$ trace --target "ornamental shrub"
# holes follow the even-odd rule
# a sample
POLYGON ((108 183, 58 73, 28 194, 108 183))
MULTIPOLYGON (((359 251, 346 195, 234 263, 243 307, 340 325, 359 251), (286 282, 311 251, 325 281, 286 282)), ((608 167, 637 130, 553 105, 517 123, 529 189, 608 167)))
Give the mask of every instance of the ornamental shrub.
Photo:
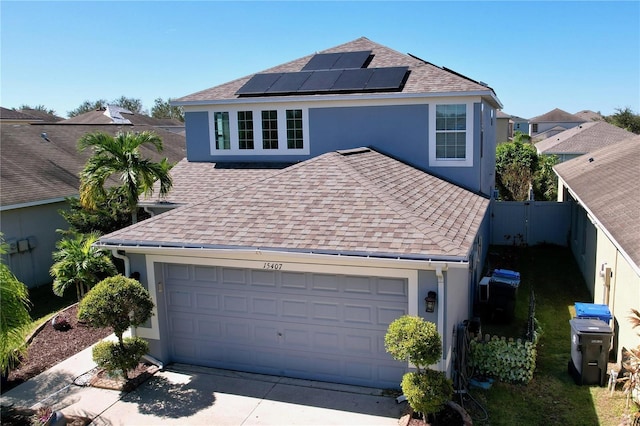
POLYGON ((142 356, 148 352, 148 342, 138 337, 128 337, 123 339, 123 343, 108 341, 101 341, 95 345, 92 352, 94 360, 99 367, 114 375, 121 375, 126 381, 128 378, 128 371, 136 368, 142 356))
POLYGON ((405 315, 391 322, 388 328, 385 338, 385 349, 397 360, 405 360, 409 359, 420 371, 420 366, 425 367, 437 363, 442 354, 442 341, 435 324, 416 316, 405 315))
POLYGON ((451 398, 453 394, 453 386, 451 380, 447 379, 444 372, 428 369, 421 372, 411 372, 404 375, 401 384, 402 390, 408 402, 414 411, 427 414, 436 413, 442 410, 444 406, 451 398))

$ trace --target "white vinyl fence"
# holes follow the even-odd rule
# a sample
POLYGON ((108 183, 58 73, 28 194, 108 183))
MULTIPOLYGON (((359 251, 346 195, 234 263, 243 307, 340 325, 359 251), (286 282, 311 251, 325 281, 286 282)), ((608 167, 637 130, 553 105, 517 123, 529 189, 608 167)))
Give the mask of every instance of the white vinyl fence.
POLYGON ((549 201, 528 201, 522 202, 506 201, 497 201, 493 200, 491 210, 491 244, 498 245, 524 245, 553 244, 568 247, 571 218, 571 204, 549 201))

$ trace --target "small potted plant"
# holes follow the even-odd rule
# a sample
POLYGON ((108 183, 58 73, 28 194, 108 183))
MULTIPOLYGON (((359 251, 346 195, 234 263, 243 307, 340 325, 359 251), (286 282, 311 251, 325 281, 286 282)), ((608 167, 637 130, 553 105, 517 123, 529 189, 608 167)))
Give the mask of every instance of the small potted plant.
POLYGON ((31 421, 31 426, 60 426, 68 424, 63 414, 59 411, 55 411, 49 406, 42 406, 36 410, 36 413, 32 416, 31 421))

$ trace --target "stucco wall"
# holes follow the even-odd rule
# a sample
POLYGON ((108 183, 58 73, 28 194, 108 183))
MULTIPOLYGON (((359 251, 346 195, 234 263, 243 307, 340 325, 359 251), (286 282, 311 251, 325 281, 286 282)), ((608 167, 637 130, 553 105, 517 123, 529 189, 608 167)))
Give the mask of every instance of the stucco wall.
POLYGON ((52 253, 56 250, 55 244, 62 236, 55 230, 60 229, 68 229, 68 224, 59 213, 59 210, 68 208, 68 204, 64 201, 54 203, 36 206, 7 210, 0 212, 0 230, 4 235, 5 242, 17 242, 31 237, 33 247, 26 251, 6 255, 7 264, 16 277, 29 288, 50 284, 53 280, 48 271, 53 264, 52 253))

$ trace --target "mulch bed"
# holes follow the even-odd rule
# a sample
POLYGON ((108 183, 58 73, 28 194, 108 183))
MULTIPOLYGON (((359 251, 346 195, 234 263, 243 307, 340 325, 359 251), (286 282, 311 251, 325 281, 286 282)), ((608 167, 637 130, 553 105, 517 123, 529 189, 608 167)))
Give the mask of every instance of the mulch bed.
POLYGON ((104 370, 100 370, 90 379, 90 385, 94 387, 129 392, 133 390, 150 378, 159 370, 159 367, 155 365, 147 363, 139 363, 136 369, 128 372, 129 380, 125 381, 122 377, 110 375, 104 370))

